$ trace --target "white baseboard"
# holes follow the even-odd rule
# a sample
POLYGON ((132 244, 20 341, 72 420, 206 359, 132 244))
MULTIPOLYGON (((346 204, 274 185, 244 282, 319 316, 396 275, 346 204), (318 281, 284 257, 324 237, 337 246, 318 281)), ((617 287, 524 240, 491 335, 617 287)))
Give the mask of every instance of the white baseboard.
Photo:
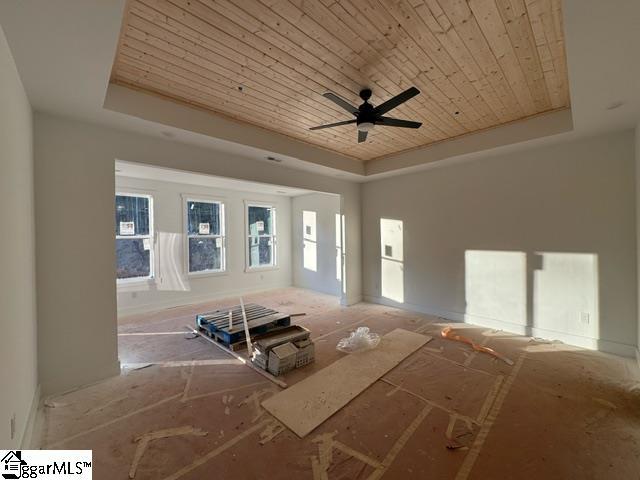
POLYGON ((365 295, 364 300, 371 303, 375 303, 444 318, 449 321, 473 324, 479 326, 503 330, 514 334, 527 335, 553 340, 557 340, 570 345, 592 350, 596 350, 632 358, 637 355, 637 347, 619 342, 588 337, 534 327, 528 327, 524 325, 506 322, 492 318, 484 317, 406 303, 399 303, 385 298, 365 295))
POLYGON ((280 284, 275 284, 263 285, 256 287, 228 290, 208 294, 196 295, 186 295, 168 300, 148 303, 133 306, 118 308, 118 317, 122 317, 135 314, 146 313, 152 311, 189 305, 197 303, 204 303, 230 297, 243 295, 276 289, 292 287, 291 283, 284 283, 280 284))
POLYGON ((32 398, 27 420, 19 444, 19 448, 23 450, 26 449, 33 449, 37 447, 34 444, 34 433, 36 429, 38 412, 39 410, 41 394, 41 387, 38 385, 32 398))

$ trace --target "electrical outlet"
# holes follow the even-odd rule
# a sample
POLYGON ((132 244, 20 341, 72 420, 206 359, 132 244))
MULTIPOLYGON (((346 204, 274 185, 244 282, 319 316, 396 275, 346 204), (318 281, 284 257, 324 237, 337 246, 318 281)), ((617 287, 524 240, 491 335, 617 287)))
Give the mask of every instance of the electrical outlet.
POLYGON ((10 437, 12 441, 15 437, 16 429, 16 416, 14 412, 10 420, 10 437))
POLYGON ((589 312, 581 312, 580 315, 580 319, 581 323, 588 325, 590 322, 590 316, 589 312))

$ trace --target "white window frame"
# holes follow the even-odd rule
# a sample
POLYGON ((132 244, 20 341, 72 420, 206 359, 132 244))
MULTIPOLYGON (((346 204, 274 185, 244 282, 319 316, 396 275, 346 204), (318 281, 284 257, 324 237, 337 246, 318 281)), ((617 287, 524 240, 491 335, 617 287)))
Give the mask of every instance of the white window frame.
POLYGON ((226 268, 227 264, 226 257, 227 252, 225 203, 223 198, 214 197, 210 197, 199 195, 182 194, 183 202, 183 221, 184 243, 184 270, 187 276, 192 277, 215 276, 226 275, 227 271, 226 268), (189 238, 221 238, 222 243, 221 252, 221 268, 216 270, 207 270, 191 272, 189 262, 189 238), (220 227, 221 231, 219 235, 190 235, 188 231, 188 202, 215 203, 220 205, 220 227))
POLYGON ((249 201, 245 200, 245 220, 244 224, 245 262, 245 272, 250 272, 274 270, 278 269, 278 258, 277 225, 277 208, 274 204, 261 202, 249 201), (249 234, 249 216, 248 212, 250 207, 262 207, 272 209, 272 233, 267 235, 258 235, 259 238, 271 237, 272 243, 272 264, 261 266, 250 266, 250 254, 249 239, 254 236, 249 234))
POLYGON ((149 239, 150 245, 150 275, 143 277, 139 277, 125 278, 121 279, 116 277, 116 282, 117 286, 122 286, 141 283, 149 283, 155 281, 156 269, 156 257, 155 252, 156 248, 155 235, 155 226, 154 199, 152 193, 143 192, 132 190, 116 191, 114 201, 115 203, 115 197, 120 196, 138 197, 147 198, 149 202, 149 235, 120 235, 116 234, 116 240, 123 239, 149 239))

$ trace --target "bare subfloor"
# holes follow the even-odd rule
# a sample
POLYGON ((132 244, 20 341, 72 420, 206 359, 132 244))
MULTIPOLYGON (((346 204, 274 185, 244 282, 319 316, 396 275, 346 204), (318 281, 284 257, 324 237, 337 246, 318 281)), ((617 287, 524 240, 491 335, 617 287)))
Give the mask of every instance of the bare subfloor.
POLYGON ((316 343, 316 362, 283 377, 290 385, 341 358, 334 345, 357 326, 365 325, 382 334, 399 327, 435 337, 304 439, 298 438, 262 409, 259 403, 281 389, 201 338, 189 339, 181 332, 186 324, 193 325, 195 313, 236 304, 238 299, 170 309, 121 319, 119 330, 120 361, 126 366, 120 376, 46 401, 41 427, 42 448, 92 449, 95 479, 125 479, 132 475, 137 479, 428 479, 640 479, 640 391, 632 360, 462 324, 450 324, 459 332, 504 354, 515 362, 514 367, 439 335, 446 324, 436 318, 366 303, 344 308, 332 297, 297 289, 287 289, 246 296, 246 300, 291 313, 307 312, 295 322, 309 328, 316 343))

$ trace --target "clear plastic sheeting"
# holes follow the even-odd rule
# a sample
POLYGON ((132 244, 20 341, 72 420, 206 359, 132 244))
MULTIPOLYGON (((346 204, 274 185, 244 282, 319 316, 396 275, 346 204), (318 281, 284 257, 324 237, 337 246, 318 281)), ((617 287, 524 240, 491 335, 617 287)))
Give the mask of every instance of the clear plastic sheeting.
POLYGON ((369 327, 358 327, 355 331, 351 333, 349 337, 343 338, 337 344, 336 349, 345 353, 352 353, 372 349, 378 345, 380 341, 380 336, 375 333, 370 333, 369 327))

